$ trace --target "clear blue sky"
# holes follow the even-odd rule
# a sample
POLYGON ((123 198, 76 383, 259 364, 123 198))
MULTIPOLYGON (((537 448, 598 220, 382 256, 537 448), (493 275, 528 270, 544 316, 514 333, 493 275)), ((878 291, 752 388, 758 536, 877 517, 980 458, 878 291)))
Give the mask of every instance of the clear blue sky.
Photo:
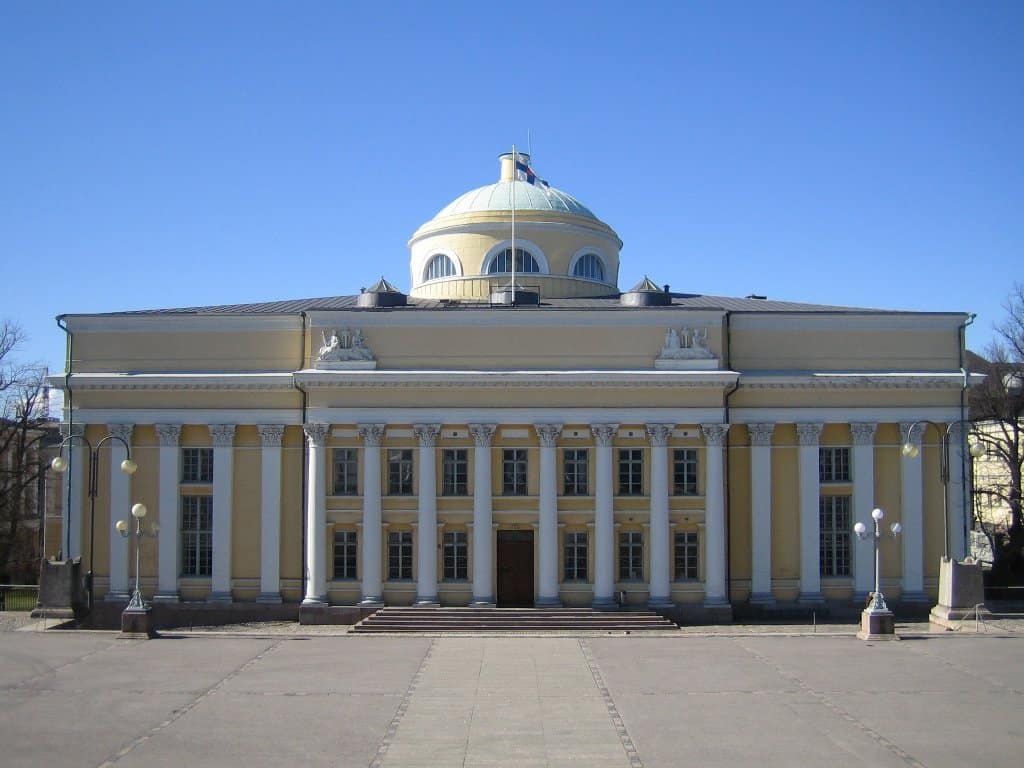
POLYGON ((54 3, 5 0, 0 15, 0 316, 19 320, 31 337, 24 356, 63 369, 64 342, 52 319, 56 314, 233 303, 354 293, 383 274, 404 289, 409 286, 407 239, 416 228, 462 192, 497 180, 497 155, 531 134, 536 168, 548 181, 582 200, 624 239, 620 285, 627 287, 646 274, 681 291, 896 309, 977 312, 967 344, 983 349, 1012 282, 1024 280, 1021 255, 1024 242, 1024 2, 673 3, 54 3))

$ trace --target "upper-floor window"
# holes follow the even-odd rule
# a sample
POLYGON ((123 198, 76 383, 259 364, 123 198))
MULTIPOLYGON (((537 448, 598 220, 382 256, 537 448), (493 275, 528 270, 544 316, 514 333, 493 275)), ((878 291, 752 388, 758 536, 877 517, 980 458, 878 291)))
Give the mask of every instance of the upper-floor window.
POLYGON ((589 495, 588 477, 589 453, 588 449, 565 449, 563 453, 564 463, 564 496, 585 496, 589 495))
POLYGON ((210 483, 213 479, 213 448, 182 448, 182 483, 210 483))
POLYGON ((394 449, 387 452, 388 495, 413 495, 413 449, 394 449))
POLYGON ((698 495, 698 475, 697 450, 691 448, 673 450, 673 495, 698 495))
POLYGON ((527 471, 528 467, 527 449, 504 449, 503 454, 503 495, 528 495, 527 471))
POLYGON ((851 481, 850 464, 850 449, 844 447, 819 448, 819 482, 847 482, 851 481))
POLYGON ((424 271, 424 280, 427 281, 435 279, 453 276, 457 274, 456 268, 451 258, 445 254, 438 253, 432 256, 429 260, 424 271))
POLYGON ((343 530, 334 532, 334 579, 357 579, 357 561, 358 545, 357 532, 343 530))
POLYGON ((449 496, 468 495, 468 451, 464 449, 444 449, 442 456, 442 495, 449 496))
MULTIPOLYGON (((515 273, 537 273, 542 272, 534 256, 524 249, 516 248, 515 273)), ((493 258, 488 268, 488 274, 499 274, 512 272, 512 253, 511 248, 507 248, 493 258)))
POLYGON ((643 495, 642 483, 643 467, 643 449, 619 449, 619 495, 643 495))
POLYGON ((333 476, 334 482, 333 491, 334 495, 358 495, 358 449, 352 448, 334 448, 333 453, 333 476))
POLYGON ((573 267, 573 276, 596 280, 605 281, 605 273, 604 266, 600 258, 596 254, 590 253, 586 253, 577 260, 573 267))

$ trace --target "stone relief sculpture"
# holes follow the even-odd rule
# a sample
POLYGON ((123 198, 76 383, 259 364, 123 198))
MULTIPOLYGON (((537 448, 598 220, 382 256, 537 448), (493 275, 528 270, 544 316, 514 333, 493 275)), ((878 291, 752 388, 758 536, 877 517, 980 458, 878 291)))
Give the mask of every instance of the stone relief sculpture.
POLYGON ((711 359, 713 355, 708 346, 709 331, 706 326, 702 328, 695 328, 683 327, 678 330, 673 327, 667 330, 661 352, 657 359, 662 360, 701 359, 711 359))
POLYGON ((322 343, 318 352, 317 362, 327 363, 355 361, 373 361, 373 356, 360 329, 332 329, 329 340, 325 331, 321 331, 322 343))

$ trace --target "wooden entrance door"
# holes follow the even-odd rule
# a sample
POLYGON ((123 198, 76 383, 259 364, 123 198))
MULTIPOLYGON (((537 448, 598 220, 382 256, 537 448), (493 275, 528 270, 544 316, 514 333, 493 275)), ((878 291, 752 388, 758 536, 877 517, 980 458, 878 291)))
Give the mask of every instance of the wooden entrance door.
POLYGON ((533 531, 499 530, 497 534, 497 606, 502 607, 531 607, 534 603, 533 531))

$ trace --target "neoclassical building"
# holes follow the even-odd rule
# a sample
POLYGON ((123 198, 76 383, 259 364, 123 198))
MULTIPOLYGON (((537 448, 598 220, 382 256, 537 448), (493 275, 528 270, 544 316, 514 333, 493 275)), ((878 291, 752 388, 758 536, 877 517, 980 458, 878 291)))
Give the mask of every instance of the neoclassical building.
POLYGON ((459 196, 411 235, 409 292, 384 280, 356 295, 268 303, 61 316, 68 338, 67 370, 51 382, 65 390, 67 426, 96 442, 111 433, 128 441, 139 470, 131 477, 116 470, 125 450, 117 440, 101 451, 96 520, 89 517, 84 459, 67 472, 70 555, 93 553, 96 599, 127 599, 132 545, 114 527, 136 501, 145 502, 160 531, 142 542, 142 592, 157 602, 279 602, 323 605, 649 606, 726 612, 739 606, 861 602, 873 585, 872 543, 854 537, 852 527, 878 506, 904 527, 900 537, 883 541, 883 585, 888 596, 904 603, 933 599, 944 541, 962 558, 967 534, 961 473, 944 489, 935 444, 911 459, 899 450, 906 440, 921 441, 920 419, 949 425, 964 417, 964 313, 890 311, 705 295, 647 281, 619 291, 620 236, 573 196, 518 173, 530 159, 503 154, 499 181, 459 196))

